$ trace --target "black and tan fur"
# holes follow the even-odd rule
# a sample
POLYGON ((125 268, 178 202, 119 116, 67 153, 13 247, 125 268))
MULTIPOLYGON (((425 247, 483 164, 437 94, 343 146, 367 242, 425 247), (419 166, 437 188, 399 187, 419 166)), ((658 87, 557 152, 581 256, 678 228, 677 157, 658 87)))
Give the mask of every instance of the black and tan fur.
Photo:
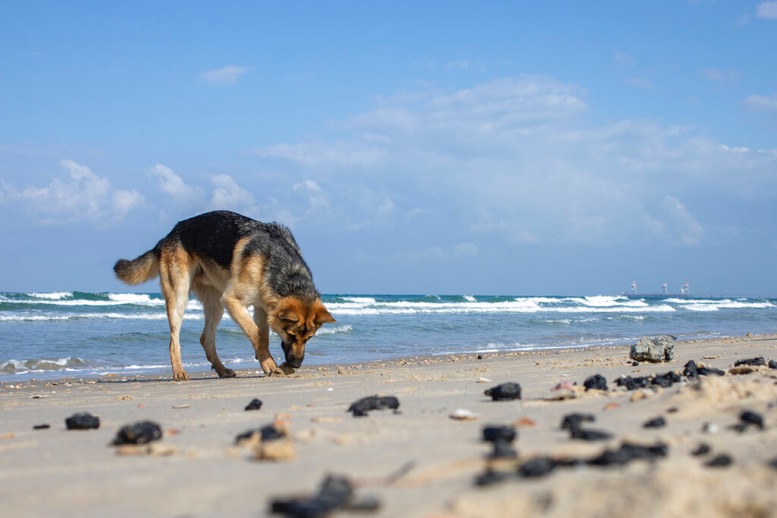
POLYGON ((203 303, 205 323, 200 341, 213 368, 220 377, 235 377, 234 371, 225 367, 217 355, 215 340, 215 332, 225 309, 246 334, 254 347, 256 358, 267 375, 292 373, 303 362, 306 343, 322 324, 336 321, 324 306, 314 285, 311 273, 289 228, 275 223, 263 223, 232 212, 216 210, 180 222, 153 249, 131 261, 122 258, 114 266, 115 275, 126 284, 137 285, 159 276, 170 327, 170 353, 174 380, 185 380, 189 378, 182 365, 179 335, 185 309, 191 292, 203 303), (286 361, 279 368, 269 352, 269 329, 280 335, 286 361), (252 304, 255 309, 252 317, 248 309, 252 304))

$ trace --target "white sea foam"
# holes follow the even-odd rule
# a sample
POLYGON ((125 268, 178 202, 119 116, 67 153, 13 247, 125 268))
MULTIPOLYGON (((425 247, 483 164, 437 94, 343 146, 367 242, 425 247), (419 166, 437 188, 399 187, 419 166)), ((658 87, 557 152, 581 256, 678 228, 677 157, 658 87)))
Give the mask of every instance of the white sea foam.
POLYGON ((27 294, 33 298, 47 300, 62 300, 66 298, 72 298, 73 294, 72 292, 59 292, 39 293, 36 292, 32 293, 27 294))

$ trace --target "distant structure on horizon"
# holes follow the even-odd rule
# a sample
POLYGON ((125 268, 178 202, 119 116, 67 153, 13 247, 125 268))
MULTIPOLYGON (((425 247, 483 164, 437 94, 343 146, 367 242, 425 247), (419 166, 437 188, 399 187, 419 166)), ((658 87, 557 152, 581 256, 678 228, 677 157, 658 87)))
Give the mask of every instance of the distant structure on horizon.
POLYGON ((669 293, 667 281, 662 283, 660 292, 651 292, 643 293, 638 291, 637 280, 632 281, 630 291, 621 293, 622 295, 633 298, 665 296, 682 297, 690 297, 690 284, 688 279, 686 279, 683 284, 679 293, 669 293))

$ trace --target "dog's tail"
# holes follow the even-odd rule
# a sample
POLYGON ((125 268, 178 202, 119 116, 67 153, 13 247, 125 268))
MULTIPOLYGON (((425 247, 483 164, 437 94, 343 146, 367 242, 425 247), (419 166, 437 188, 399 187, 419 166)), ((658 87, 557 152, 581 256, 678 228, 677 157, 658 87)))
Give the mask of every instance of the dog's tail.
POLYGON ((114 270, 116 277, 125 283, 132 285, 141 284, 159 276, 159 257, 156 250, 150 250, 132 261, 125 259, 118 260, 114 266, 114 270))

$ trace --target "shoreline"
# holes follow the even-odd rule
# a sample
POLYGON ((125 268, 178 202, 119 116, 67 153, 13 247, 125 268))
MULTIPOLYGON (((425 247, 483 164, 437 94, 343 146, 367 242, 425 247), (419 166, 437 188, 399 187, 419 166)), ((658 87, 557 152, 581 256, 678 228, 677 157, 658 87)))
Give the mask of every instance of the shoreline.
MULTIPOLYGON (((567 345, 529 349, 507 351, 444 353, 417 355, 359 362, 339 362, 305 365, 295 375, 304 375, 306 371, 320 370, 332 367, 359 365, 367 366, 405 365, 409 362, 430 362, 435 363, 461 359, 475 360, 479 356, 486 358, 505 358, 520 357, 528 355, 571 354, 578 351, 606 352, 616 350, 621 351, 625 348, 627 357, 632 342, 590 346, 571 346, 567 345)), ((51 383, 58 384, 120 379, 124 381, 163 381, 171 376, 168 365, 164 374, 155 374, 144 372, 133 374, 108 373, 81 375, 53 374, 49 377, 14 380, 9 378, 0 377, 0 388, 7 386, 43 385, 51 383)), ((677 344, 708 344, 727 343, 744 339, 763 340, 777 339, 777 333, 770 334, 750 334, 750 336, 725 336, 712 338, 677 340, 677 344)), ((239 377, 264 378, 257 361, 254 368, 240 368, 235 364, 224 363, 233 369, 239 377)), ((218 378, 213 370, 203 365, 199 370, 186 370, 196 379, 218 378)), ((277 362, 284 361, 278 357, 277 362)))
POLYGON ((171 375, 39 380, 0 384, 0 496, 9 515, 150 516, 268 516, 272 499, 316 492, 326 474, 338 473, 354 481, 358 496, 373 495, 380 503, 379 511, 364 516, 494 517, 519 515, 591 517, 605 515, 769 516, 777 505, 777 370, 762 366, 733 375, 735 361, 762 356, 777 361, 777 334, 676 342, 676 358, 669 363, 631 365, 628 345, 496 353, 418 356, 377 362, 304 367, 287 378, 266 378, 254 369, 238 370, 238 378, 218 379, 212 372, 195 373, 189 382, 173 382, 171 375), (255 460, 251 447, 234 445, 237 434, 278 421, 288 427, 292 459, 276 462, 255 460), (671 386, 628 390, 615 384, 619 376, 648 376, 681 370, 689 360, 725 371, 725 375, 685 379, 671 386), (579 462, 620 446, 623 441, 667 445, 667 457, 601 468, 579 462), (120 450, 109 445, 122 425, 145 419, 160 423, 165 436, 151 447, 120 450), (515 426, 517 458, 502 462, 488 461, 492 447, 480 439, 484 425, 515 426), (596 420, 585 427, 613 435, 602 441, 578 441, 559 426, 563 416, 574 412, 594 414, 596 420), (398 397, 399 413, 375 410, 358 419, 345 411, 355 400, 377 394, 398 397), (557 467, 552 473, 529 479, 514 475, 523 463, 542 458, 579 460, 575 467, 557 467), (504 382, 521 383, 522 399, 493 402, 483 391, 504 382), (66 431, 64 419, 80 411, 99 416, 101 423, 97 430, 66 431), (745 409, 762 416, 764 429, 735 430, 745 409), (483 488, 474 482, 490 465, 508 478, 483 488), (596 373, 605 377, 609 390, 583 390, 583 381, 596 373), (660 416, 667 422, 662 428, 643 428, 644 423, 660 416), (259 411, 243 410, 254 397, 264 402, 259 411), (729 466, 707 465, 720 455, 729 455, 729 466), (452 419, 458 410, 469 412, 470 421, 452 419), (703 443, 711 449, 707 455, 691 455, 703 443), (50 429, 32 429, 46 423, 50 429))

